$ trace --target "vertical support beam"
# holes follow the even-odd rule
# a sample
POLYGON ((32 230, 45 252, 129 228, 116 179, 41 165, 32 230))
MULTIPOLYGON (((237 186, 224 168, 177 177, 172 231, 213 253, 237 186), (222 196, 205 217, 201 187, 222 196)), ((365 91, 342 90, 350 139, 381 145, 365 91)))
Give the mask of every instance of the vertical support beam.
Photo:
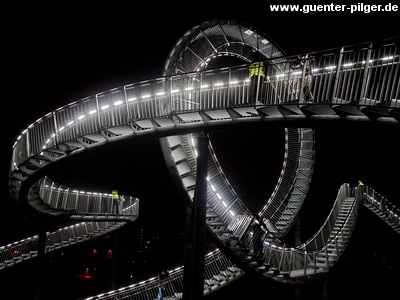
POLYGON ((361 88, 360 96, 358 106, 362 100, 363 101, 365 96, 367 83, 368 83, 369 68, 372 50, 373 45, 374 44, 370 43, 368 49, 366 61, 364 68, 363 78, 361 88))
POLYGON ((338 94, 338 86, 339 80, 341 73, 341 69, 343 57, 344 50, 343 46, 340 51, 339 57, 337 65, 336 72, 335 80, 332 94, 331 98, 331 102, 333 102, 336 96, 336 98, 338 97, 337 92, 338 94))
POLYGON ((102 128, 101 127, 100 109, 99 104, 98 94, 95 95, 96 103, 97 118, 98 124, 98 129, 102 128))
POLYGON ((132 115, 130 110, 129 107, 129 103, 127 93, 126 86, 122 87, 124 88, 124 93, 125 103, 127 115, 128 116, 128 120, 131 120, 132 119, 132 115))
POLYGON ((201 132, 198 141, 198 147, 196 189, 192 208, 188 208, 187 221, 187 228, 185 246, 184 284, 183 293, 183 300, 196 300, 203 299, 204 291, 204 263, 205 249, 206 227, 206 213, 207 191, 207 175, 208 153, 208 140, 207 133, 201 132))
POLYGON ((169 112, 167 111, 168 107, 168 99, 166 102, 163 109, 164 109, 164 114, 169 114, 171 117, 172 119, 173 111, 173 77, 169 77, 168 79, 167 77, 168 86, 167 84, 168 88, 169 106, 170 107, 169 112))
POLYGON ((306 54, 304 58, 304 62, 302 70, 301 84, 300 88, 300 92, 299 103, 305 103, 304 94, 304 84, 306 69, 307 62, 308 58, 308 54, 306 54))
POLYGON ((58 145, 59 143, 59 134, 57 118, 56 113, 57 112, 53 112, 52 115, 53 120, 54 124, 55 134, 55 145, 58 145))

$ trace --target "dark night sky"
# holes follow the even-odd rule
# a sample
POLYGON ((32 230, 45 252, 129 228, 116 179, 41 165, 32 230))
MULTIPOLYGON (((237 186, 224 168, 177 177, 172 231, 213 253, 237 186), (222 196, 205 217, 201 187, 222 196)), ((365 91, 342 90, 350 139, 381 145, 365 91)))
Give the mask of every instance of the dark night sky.
MULTIPOLYGON (((160 2, 144 1, 140 3, 118 5, 118 0, 111 5, 95 2, 91 5, 76 5, 69 3, 46 5, 35 2, 18 6, 8 11, 10 21, 3 26, 3 42, 6 82, 3 86, 2 150, 0 176, 2 201, 0 239, 1 245, 17 236, 24 236, 27 224, 15 203, 8 195, 8 176, 12 145, 17 136, 30 124, 47 113, 69 103, 102 91, 134 82, 161 76, 165 61, 171 49, 184 32, 204 21, 215 19, 230 19, 245 22, 261 30, 289 54, 301 53, 391 37, 399 35, 398 25, 399 13, 328 13, 320 12, 307 14, 270 12, 267 1, 227 2, 223 5, 214 1, 188 2, 160 2), (7 225, 14 224, 11 231, 7 225)), ((328 128, 318 131, 317 161, 311 197, 315 199, 323 198, 322 192, 335 195, 340 184, 345 181, 356 181, 359 177, 395 202, 400 195, 393 187, 399 177, 386 174, 388 169, 399 169, 399 146, 393 142, 393 136, 398 137, 398 130, 376 131, 371 135, 359 135, 358 129, 348 129, 341 131, 328 128)), ((91 158, 90 162, 95 172, 84 170, 80 160, 75 166, 84 176, 87 183, 75 178, 76 171, 70 168, 55 175, 67 178, 65 184, 72 183, 95 189, 99 181, 104 187, 112 186, 111 180, 120 180, 122 192, 133 193, 145 199, 141 204, 149 210, 153 201, 159 204, 160 210, 154 213, 156 219, 165 211, 178 216, 182 212, 165 169, 163 159, 156 142, 148 142, 125 152, 132 157, 127 163, 114 153, 109 154, 116 161, 91 158), (176 207, 158 198, 164 194, 176 207), (147 151, 148 147, 154 147, 154 152, 147 151), (144 169, 143 161, 150 162, 144 169), (146 194, 149 185, 152 191, 146 194), (109 170, 105 175, 101 170, 109 170)), ((262 163, 240 161, 241 171, 237 178, 232 177, 232 182, 238 184, 244 196, 259 197, 266 191, 256 191, 256 187, 269 176, 263 167, 271 162, 267 160, 262 163), (247 175, 254 172, 259 175, 253 180, 247 175)), ((268 150, 270 146, 260 145, 256 134, 249 135, 240 132, 226 141, 231 144, 253 145, 253 150, 242 150, 254 157, 268 150)), ((166 226, 154 219, 154 227, 166 226)), ((234 160, 238 159, 241 155, 234 155, 234 160)))

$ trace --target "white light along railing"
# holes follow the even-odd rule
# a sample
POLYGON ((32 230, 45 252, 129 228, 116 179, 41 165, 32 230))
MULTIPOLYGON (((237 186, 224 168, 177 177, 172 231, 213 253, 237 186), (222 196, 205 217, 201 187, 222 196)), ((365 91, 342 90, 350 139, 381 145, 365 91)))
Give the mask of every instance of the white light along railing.
MULTIPOLYGON (((183 276, 184 271, 183 267, 179 267, 169 272, 169 276, 164 279, 160 280, 156 277, 153 277, 144 281, 125 287, 88 298, 86 300, 99 299, 152 299, 156 299, 160 288, 164 288, 164 299, 181 299, 183 287, 183 276)), ((205 266, 204 270, 205 286, 204 284, 205 293, 218 286, 222 285, 241 274, 241 270, 234 266, 234 264, 229 260, 217 249, 211 252, 205 256, 205 266)))
POLYGON ((361 199, 361 195, 359 193, 356 201, 352 201, 350 207, 342 210, 343 201, 350 196, 349 186, 345 183, 339 191, 337 198, 329 215, 319 231, 305 243, 294 248, 284 247, 277 247, 272 243, 267 246, 265 253, 265 260, 282 273, 288 273, 290 277, 306 276, 326 272, 339 258, 351 236, 357 215, 358 209, 358 204, 361 199), (328 254, 330 246, 336 250, 334 258, 328 254), (339 214, 342 217, 338 224, 339 214))
POLYGON ((400 226, 400 209, 393 204, 384 197, 382 195, 371 188, 367 186, 364 187, 363 200, 371 204, 378 209, 392 222, 400 226))
POLYGON ((112 194, 107 193, 89 192, 69 188, 59 185, 46 177, 41 180, 39 187, 39 194, 41 199, 47 204, 56 209, 67 211, 72 211, 76 214, 99 215, 123 215, 138 216, 139 212, 139 201, 137 198, 130 196, 119 195, 119 199, 114 199, 112 194))
MULTIPOLYGON (((300 103, 304 101, 304 89, 305 67, 296 68, 296 61, 289 56, 284 62, 274 64, 266 61, 266 77, 259 81, 258 92, 255 100, 249 90, 248 66, 243 66, 172 76, 124 86, 100 93, 57 109, 32 124, 17 138, 14 147, 11 170, 14 170, 29 158, 58 145, 104 129, 130 124, 134 121, 172 115, 182 113, 239 106, 260 105, 277 105, 287 103, 300 103)), ((399 50, 397 44, 393 43, 378 48, 364 47, 354 49, 343 49, 338 53, 313 53, 312 73, 312 91, 315 101, 334 104, 380 105, 386 107, 400 107, 400 89, 399 50)))
MULTIPOLYGON (((57 230, 56 231, 46 232, 45 249, 45 253, 79 243, 102 235, 110 231, 120 227, 125 223, 105 222, 82 222, 73 225, 64 227, 57 230)), ((10 267, 23 262, 32 258, 37 257, 39 246, 39 236, 35 235, 0 247, 0 270, 10 267)))
POLYGON ((286 274, 292 278, 308 276, 326 272, 339 258, 351 236, 351 233, 354 227, 358 209, 358 204, 362 197, 362 193, 358 193, 355 201, 353 200, 348 203, 344 203, 344 200, 350 198, 350 190, 348 184, 343 184, 340 189, 335 202, 325 222, 315 234, 308 240, 304 243, 295 247, 287 245, 270 235, 266 235, 263 231, 257 229, 253 226, 248 227, 247 232, 240 241, 243 244, 255 254, 259 254, 265 264, 269 265, 271 270, 275 270, 282 274, 286 274), (328 255, 329 248, 336 248, 335 257, 328 255), (262 246, 256 241, 263 241, 262 246), (338 222, 339 214, 341 219, 338 222))

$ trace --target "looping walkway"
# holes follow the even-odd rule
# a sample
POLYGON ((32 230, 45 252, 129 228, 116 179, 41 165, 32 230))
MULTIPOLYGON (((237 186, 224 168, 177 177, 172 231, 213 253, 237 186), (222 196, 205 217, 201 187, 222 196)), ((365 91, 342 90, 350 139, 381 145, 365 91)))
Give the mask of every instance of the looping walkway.
MULTIPOLYGON (((296 247, 286 245, 280 241, 288 232, 301 209, 312 179, 315 153, 315 140, 314 127, 330 122, 347 125, 353 122, 366 122, 376 125, 400 125, 400 51, 396 40, 352 46, 308 54, 301 58, 287 56, 262 33, 243 23, 232 21, 212 21, 193 27, 174 46, 165 66, 164 77, 128 85, 91 96, 60 108, 37 120, 21 133, 14 145, 10 174, 10 189, 12 196, 46 214, 88 221, 47 235, 56 239, 46 247, 46 251, 65 246, 119 227, 122 221, 134 221, 138 215, 138 199, 124 196, 118 204, 113 203, 112 195, 71 190, 55 183, 45 176, 48 168, 67 158, 72 159, 90 148, 128 141, 159 138, 168 168, 183 200, 189 205, 194 197, 196 179, 197 133, 219 129, 231 130, 259 126, 279 126, 284 128, 285 142, 281 173, 273 193, 266 199, 264 208, 256 214, 249 211, 227 180, 210 143, 209 148, 207 187, 207 232, 219 248, 206 256, 205 291, 210 292, 246 272, 257 272, 263 276, 287 283, 301 283, 326 273, 343 252, 354 228, 359 204, 363 203, 399 232, 399 210, 367 186, 360 186, 355 195, 347 184, 342 185, 332 209, 325 222, 310 240, 296 247), (248 76, 249 64, 213 70, 205 70, 210 61, 220 56, 235 56, 247 63, 252 62, 254 52, 258 53, 259 59, 265 66, 264 74, 255 81, 248 76), (256 220, 262 218, 268 229, 268 234, 261 232, 256 220)), ((180 299, 182 290, 182 268, 177 268, 166 282, 161 283, 153 279, 94 298, 103 299, 134 297, 155 299, 159 286, 164 286, 170 299, 180 299)), ((36 256, 37 236, 0 248, 2 269, 36 256)))

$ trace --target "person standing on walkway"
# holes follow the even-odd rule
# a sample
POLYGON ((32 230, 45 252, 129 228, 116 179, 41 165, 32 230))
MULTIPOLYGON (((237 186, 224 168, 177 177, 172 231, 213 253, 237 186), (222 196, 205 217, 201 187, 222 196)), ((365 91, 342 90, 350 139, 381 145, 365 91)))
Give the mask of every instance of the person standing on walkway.
POLYGON ((252 233, 253 254, 253 258, 258 261, 262 261, 263 259, 263 254, 264 242, 265 234, 269 232, 268 231, 266 226, 261 216, 257 216, 259 217, 255 218, 254 222, 251 228, 252 233))
POLYGON ((112 191, 112 203, 113 207, 112 208, 112 213, 120 214, 119 203, 120 205, 120 198, 118 192, 119 191, 115 189, 113 190, 112 191))
POLYGON ((312 69, 312 65, 314 61, 314 57, 310 57, 307 55, 300 55, 302 56, 298 56, 299 60, 299 64, 295 66, 290 67, 291 69, 298 68, 302 68, 304 76, 302 82, 302 86, 303 98, 306 103, 312 103, 314 102, 314 98, 312 92, 312 80, 313 74, 312 69))
POLYGON ((162 300, 166 293, 166 288, 165 283, 167 280, 169 276, 169 273, 167 269, 162 269, 158 275, 159 283, 159 285, 157 297, 155 300, 162 300))
POLYGON ((256 105, 256 100, 260 101, 260 95, 262 95, 262 89, 263 83, 265 76, 265 67, 264 62, 260 62, 259 59, 259 55, 258 53, 254 51, 252 55, 252 63, 248 66, 249 72, 250 85, 249 88, 249 101, 256 105))

